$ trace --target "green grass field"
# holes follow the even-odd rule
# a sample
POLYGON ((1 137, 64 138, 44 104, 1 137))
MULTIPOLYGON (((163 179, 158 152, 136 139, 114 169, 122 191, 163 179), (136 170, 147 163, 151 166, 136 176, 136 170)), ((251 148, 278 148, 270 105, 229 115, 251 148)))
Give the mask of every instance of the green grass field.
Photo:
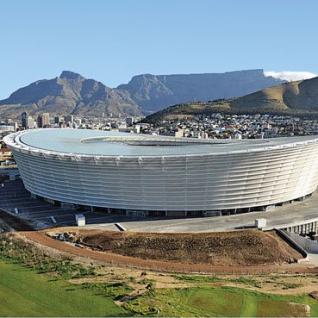
POLYGON ((306 296, 288 296, 270 295, 238 288, 226 287, 210 287, 175 289, 153 289, 137 299, 127 302, 122 309, 114 303, 114 298, 110 294, 106 285, 72 285, 64 279, 56 279, 51 275, 37 273, 20 265, 6 262, 0 260, 0 316, 125 316, 129 315, 166 316, 235 316, 256 317, 302 316, 306 314, 304 304, 310 305, 311 311, 311 316, 318 316, 318 302, 306 296))
POLYGON ((293 316, 297 317, 305 316, 306 312, 304 304, 309 304, 311 309, 310 314, 315 317, 318 315, 318 302, 306 296, 286 296, 270 295, 238 288, 226 287, 203 287, 199 288, 179 289, 168 289, 157 290, 153 295, 146 295, 127 304, 126 308, 138 314, 145 315, 150 315, 156 313, 162 316, 221 316, 236 317, 240 316, 247 317, 280 317, 293 316))
POLYGON ((92 290, 86 289, 72 285, 63 280, 54 280, 51 276, 36 273, 19 265, 4 262, 0 260, 0 316, 122 316, 129 315, 124 309, 114 304, 112 298, 97 294, 92 290))

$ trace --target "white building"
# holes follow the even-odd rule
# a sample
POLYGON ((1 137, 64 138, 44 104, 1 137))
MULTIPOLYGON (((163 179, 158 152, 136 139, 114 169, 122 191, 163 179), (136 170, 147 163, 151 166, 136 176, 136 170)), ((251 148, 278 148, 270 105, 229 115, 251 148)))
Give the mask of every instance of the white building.
POLYGON ((118 213, 130 210, 143 211, 147 215, 203 215, 207 212, 216 211, 236 213, 260 210, 307 196, 316 190, 318 183, 318 138, 314 136, 250 140, 220 140, 180 138, 88 130, 52 129, 22 131, 6 136, 4 140, 12 150, 25 186, 33 194, 56 201, 96 207, 102 207, 118 213))

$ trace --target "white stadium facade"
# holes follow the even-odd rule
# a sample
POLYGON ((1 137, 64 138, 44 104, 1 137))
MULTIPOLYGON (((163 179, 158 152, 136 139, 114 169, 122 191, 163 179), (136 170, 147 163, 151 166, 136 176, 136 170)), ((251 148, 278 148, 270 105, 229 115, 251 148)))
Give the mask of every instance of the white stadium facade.
POLYGON ((301 200, 310 195, 316 190, 318 183, 318 137, 312 136, 281 138, 257 140, 205 140, 167 137, 78 129, 39 129, 23 131, 6 136, 4 140, 12 150, 26 189, 33 195, 58 202, 82 206, 87 206, 117 214, 156 216, 187 216, 220 215, 264 210, 295 200, 301 200))

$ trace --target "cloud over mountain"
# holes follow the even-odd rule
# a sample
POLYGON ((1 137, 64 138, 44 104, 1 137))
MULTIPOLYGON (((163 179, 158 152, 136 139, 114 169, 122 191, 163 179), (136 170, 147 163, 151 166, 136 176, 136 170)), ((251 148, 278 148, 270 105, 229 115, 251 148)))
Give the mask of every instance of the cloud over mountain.
POLYGON ((295 81, 309 79, 318 76, 318 75, 310 72, 304 71, 298 71, 300 72, 294 71, 282 71, 278 72, 274 71, 264 71, 264 75, 266 76, 270 76, 274 78, 283 80, 288 81, 295 81))

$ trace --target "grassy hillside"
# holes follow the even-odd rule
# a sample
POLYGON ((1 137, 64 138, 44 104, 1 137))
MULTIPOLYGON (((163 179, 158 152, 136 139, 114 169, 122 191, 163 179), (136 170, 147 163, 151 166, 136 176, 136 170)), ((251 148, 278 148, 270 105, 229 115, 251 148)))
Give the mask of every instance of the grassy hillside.
POLYGON ((217 100, 219 101, 205 103, 201 102, 197 102, 184 104, 180 104, 172 106, 148 116, 142 121, 144 122, 153 123, 157 123, 164 120, 184 119, 203 114, 209 114, 217 112, 231 112, 231 106, 229 100, 217 100))
POLYGON ((301 317, 309 315, 318 316, 318 302, 305 295, 301 296, 277 295, 265 294, 240 288, 219 286, 210 287, 206 284, 200 287, 176 289, 172 288, 166 289, 159 289, 153 288, 139 297, 127 302, 121 307, 115 305, 112 299, 103 295, 102 289, 98 290, 96 285, 90 288, 85 288, 81 285, 75 285, 63 280, 57 280, 48 275, 36 273, 19 265, 0 261, 0 316, 50 316, 54 317, 63 316, 111 316, 144 315, 151 316, 155 315, 166 316, 208 316, 281 317, 288 316, 301 317))
POLYGON ((148 116, 145 121, 155 123, 164 120, 178 119, 216 112, 241 113, 267 113, 284 114, 307 115, 313 115, 318 116, 318 77, 307 80, 285 83, 280 85, 264 89, 248 95, 234 99, 222 100, 217 100, 205 103, 191 103, 172 106, 164 110, 148 116))
MULTIPOLYGON (((307 81, 299 81, 287 83, 277 86, 265 89, 252 94, 247 95, 241 98, 236 99, 231 102, 231 108, 240 110, 242 109, 253 110, 272 111, 279 112, 304 110, 313 110, 318 111, 318 108, 310 107, 309 94, 309 93, 313 93, 307 89, 307 81)), ((318 93, 317 95, 317 104, 313 103, 312 107, 313 106, 318 105, 318 93)), ((318 81, 316 89, 318 91, 318 81)))
POLYGON ((120 307, 114 304, 111 298, 104 297, 101 295, 97 295, 92 291, 71 285, 63 280, 56 280, 47 275, 40 275, 30 270, 15 264, 0 261, 0 316, 97 316, 121 316, 125 315, 125 311, 120 307))

